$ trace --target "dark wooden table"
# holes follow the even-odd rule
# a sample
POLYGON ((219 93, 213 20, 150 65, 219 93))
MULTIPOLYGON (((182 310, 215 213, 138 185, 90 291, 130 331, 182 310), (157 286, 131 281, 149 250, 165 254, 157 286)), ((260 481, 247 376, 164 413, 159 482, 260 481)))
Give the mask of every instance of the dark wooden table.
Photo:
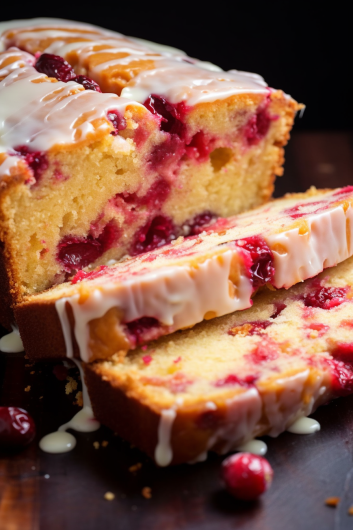
MULTIPOLYGON (((40 451, 37 442, 44 435, 70 419, 79 407, 74 404, 76 391, 66 395, 65 390, 66 381, 59 381, 53 373, 53 364, 30 365, 22 354, 0 355, 0 405, 20 406, 31 412, 37 424, 37 440, 21 453, 0 455, 0 530, 146 530, 204 530, 240 528, 246 530, 353 529, 353 517, 346 512, 353 503, 353 396, 335 401, 323 407, 313 415, 323 426, 319 433, 303 436, 286 433, 275 439, 265 438, 268 448, 267 457, 274 469, 275 476, 272 488, 257 502, 246 504, 232 499, 222 488, 219 478, 221 457, 210 455, 208 462, 165 469, 157 468, 149 459, 105 428, 90 434, 76 434, 78 442, 74 452, 60 455, 49 455, 40 451), (328 496, 340 496, 341 502, 337 508, 329 508, 323 503, 328 496), (152 489, 152 498, 146 500, 140 492, 146 486, 152 489), (109 445, 95 450, 93 442, 107 440, 109 445), (141 469, 133 474, 128 468, 138 462, 142 463, 141 469), (107 491, 115 493, 115 499, 109 502, 103 498, 107 491)), ((296 133, 287 149, 285 176, 277 181, 276 196, 289 191, 302 191, 312 185, 319 187, 333 187, 353 184, 353 135, 346 133, 296 133)), ((77 377, 73 368, 71 374, 77 377)))

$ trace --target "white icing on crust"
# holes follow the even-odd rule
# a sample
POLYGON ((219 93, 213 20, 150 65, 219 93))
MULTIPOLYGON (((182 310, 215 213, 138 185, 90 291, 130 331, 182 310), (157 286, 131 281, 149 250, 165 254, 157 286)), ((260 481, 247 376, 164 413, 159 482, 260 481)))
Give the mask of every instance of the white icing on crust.
POLYGON ((349 233, 347 229, 347 223, 353 228, 353 209, 350 205, 345 213, 341 204, 333 209, 305 217, 308 225, 308 232, 301 235, 298 227, 281 233, 267 236, 265 238, 273 253, 275 260, 275 276, 273 285, 278 288, 288 288, 295 284, 320 273, 325 268, 334 266, 352 255, 353 247, 353 230, 349 233), (279 246, 287 251, 285 253, 276 251, 279 246))
POLYGON ((79 303, 80 299, 79 294, 56 301, 56 307, 62 327, 66 346, 66 353, 69 358, 73 356, 70 326, 67 317, 65 307, 66 301, 72 306, 75 322, 74 332, 82 360, 88 362, 93 354, 88 349, 89 335, 88 324, 91 320, 102 317, 111 307, 116 307, 123 311, 125 322, 130 322, 145 316, 156 318, 171 330, 184 328, 202 321, 206 313, 214 313, 214 316, 219 316, 251 306, 252 285, 246 274, 241 274, 234 295, 229 288, 229 278, 232 259, 237 250, 228 250, 222 254, 208 259, 196 268, 188 266, 167 267, 138 276, 131 276, 125 282, 113 283, 104 283, 90 295, 85 303, 79 303))
POLYGON ((65 453, 70 451, 74 449, 76 445, 76 439, 71 433, 65 432, 58 432, 50 433, 42 438, 39 443, 39 446, 42 451, 53 454, 65 453))
POLYGON ((177 414, 174 408, 169 409, 162 410, 158 429, 158 445, 156 446, 155 453, 154 457, 157 464, 162 467, 168 466, 171 462, 173 458, 173 454, 170 442, 171 436, 172 427, 177 414))
POLYGON ((286 429, 288 432, 296 434, 311 434, 316 432, 321 429, 320 423, 312 418, 303 417, 298 419, 286 429))
MULTIPOLYGON (((136 75, 122 91, 122 96, 143 103, 150 94, 158 94, 163 96, 173 103, 184 101, 189 105, 193 105, 203 102, 211 102, 233 96, 238 94, 253 93, 267 94, 269 89, 263 79, 259 75, 233 70, 224 73, 221 68, 206 61, 201 61, 187 57, 184 52, 171 47, 145 41, 141 39, 125 37, 120 34, 90 25, 57 20, 41 19, 39 23, 29 20, 27 28, 21 32, 21 39, 37 39, 38 35, 57 39, 46 48, 45 52, 59 55, 65 58, 70 51, 75 50, 79 53, 76 69, 78 73, 86 74, 87 59, 93 54, 98 54, 105 51, 110 52, 127 53, 128 56, 111 59, 92 67, 87 74, 99 83, 101 73, 114 66, 130 64, 134 61, 146 60, 155 62, 155 69, 142 71, 136 75), (69 33, 65 30, 68 25, 71 30, 70 37, 79 41, 66 43, 64 39, 69 33), (96 45, 100 47, 99 51, 93 50, 96 45), (90 42, 82 42, 82 38, 88 39, 90 42), (88 33, 82 32, 92 29, 88 33), (46 25, 50 27, 39 28, 46 25)), ((14 29, 26 25, 11 21, 0 30, 14 29)))
POLYGON ((31 55, 16 48, 12 47, 7 50, 7 51, 2 53, 0 59, 0 79, 1 79, 9 75, 13 71, 17 69, 22 68, 26 66, 31 66, 34 64, 35 60, 34 56, 31 55))
MULTIPOLYGON (((48 82, 46 76, 37 72, 33 67, 27 66, 14 71, 0 83, 0 152, 10 152, 14 147, 25 145, 32 150, 46 151, 55 146, 59 146, 78 143, 96 134, 107 134, 112 130, 112 126, 106 117, 108 110, 117 109, 123 116, 126 108, 132 102, 112 94, 103 94, 85 89, 76 83, 48 82), (86 114, 89 118, 77 121, 86 114), (96 120, 101 120, 98 126, 96 120)), ((119 143, 119 147, 124 145, 128 150, 132 149, 129 143, 120 137, 116 137, 119 143)))
POLYGON ((13 331, 10 333, 4 336, 0 339, 0 351, 7 353, 18 353, 24 351, 23 344, 19 332, 17 328, 13 327, 13 331))

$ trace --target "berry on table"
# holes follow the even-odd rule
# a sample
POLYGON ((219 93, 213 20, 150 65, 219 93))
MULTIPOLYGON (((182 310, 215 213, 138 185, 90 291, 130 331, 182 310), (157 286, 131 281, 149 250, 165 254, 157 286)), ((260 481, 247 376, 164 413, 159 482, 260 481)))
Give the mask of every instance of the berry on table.
POLYGON ((0 448, 20 448, 25 446, 32 442, 36 434, 34 419, 23 409, 15 407, 0 407, 0 448))
POLYGON ((237 453, 225 459, 222 464, 221 475, 227 489, 230 494, 239 499, 244 500, 253 500, 257 498, 262 494, 270 487, 273 477, 273 470, 269 463, 265 458, 249 453, 237 453))

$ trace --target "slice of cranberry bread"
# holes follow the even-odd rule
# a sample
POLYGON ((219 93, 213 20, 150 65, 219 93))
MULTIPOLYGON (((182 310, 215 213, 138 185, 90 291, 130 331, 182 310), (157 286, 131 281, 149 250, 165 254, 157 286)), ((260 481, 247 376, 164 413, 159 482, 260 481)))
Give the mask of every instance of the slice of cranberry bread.
POLYGON ((144 451, 161 466, 205 459, 209 450, 225 453, 256 436, 264 435, 277 436, 299 418, 311 414, 316 407, 336 397, 353 393, 353 327, 352 310, 353 288, 353 257, 344 262, 323 272, 320 276, 292 288, 275 292, 266 290, 259 293, 251 309, 199 324, 191 330, 182 331, 130 353, 123 361, 117 356, 111 360, 84 364, 85 377, 95 417, 118 434, 144 451))
POLYGON ((272 194, 274 175, 282 173, 283 145, 287 142, 298 104, 283 92, 270 89, 259 76, 236 72, 226 72, 167 49, 156 51, 154 47, 93 26, 57 20, 33 20, 0 24, 0 41, 5 52, 15 46, 31 54, 33 66, 24 68, 29 77, 37 75, 35 82, 13 72, 1 82, 1 113, 0 150, 3 154, 0 174, 3 178, 1 220, 7 275, 14 303, 25 294, 38 292, 60 282, 85 266, 144 252, 195 230, 212 218, 233 215, 265 202, 272 194), (61 83, 43 92, 42 73, 61 83), (60 88, 65 94, 82 91, 79 98, 73 97, 65 104, 58 92, 60 88), (96 105, 105 106, 104 126, 100 125, 103 110, 97 114, 96 105), (114 92, 131 100, 118 100, 103 92, 114 92), (93 121, 100 134, 91 135, 93 121))
POLYGON ((260 287, 266 284, 273 288, 287 288, 345 260, 353 254, 353 186, 332 191, 311 189, 305 194, 289 195, 246 213, 226 219, 220 218, 206 227, 199 235, 178 238, 174 243, 110 266, 101 266, 90 272, 80 271, 72 280, 41 294, 30 296, 16 308, 16 318, 27 354, 31 358, 74 356, 87 362, 112 356, 117 353, 123 356, 131 349, 179 329, 191 327, 199 322, 251 307, 253 293, 260 287))

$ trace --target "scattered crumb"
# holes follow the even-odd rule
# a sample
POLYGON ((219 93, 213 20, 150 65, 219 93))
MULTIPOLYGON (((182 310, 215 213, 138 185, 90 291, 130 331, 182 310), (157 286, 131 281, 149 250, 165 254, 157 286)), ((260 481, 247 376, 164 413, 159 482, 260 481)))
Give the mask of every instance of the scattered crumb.
POLYGON ((78 391, 80 392, 77 392, 75 398, 76 396, 76 402, 75 400, 74 404, 79 406, 82 407, 83 405, 83 398, 82 391, 78 391))
POLYGON ((50 475, 49 474, 45 474, 44 477, 45 479, 49 479, 50 477, 50 475))
POLYGON ((35 374, 35 371, 31 371, 30 373, 31 375, 35 374))
POLYGON ((109 443, 110 442, 105 440, 103 441, 102 442, 102 447, 107 447, 109 443))
POLYGON ((353 504, 352 506, 350 506, 349 510, 348 508, 348 513, 349 515, 353 515, 353 504))
POLYGON ((325 500, 325 504, 328 506, 332 507, 336 507, 340 501, 340 498, 338 497, 329 497, 325 500))
POLYGON ((93 445, 95 449, 99 449, 100 445, 101 444, 97 441, 93 442, 93 445))
POLYGON ((77 381, 70 376, 67 377, 68 382, 65 387, 65 390, 66 394, 69 394, 77 389, 78 384, 77 381))
POLYGON ((44 396, 40 396, 39 399, 42 399, 43 397, 44 396))
POLYGON ((149 487, 144 487, 141 492, 142 496, 146 499, 150 499, 152 496, 151 488, 149 487))
POLYGON ((134 465, 130 466, 129 471, 130 472, 135 472, 142 468, 142 463, 139 462, 134 465))
POLYGON ((29 384, 24 390, 25 392, 29 392, 31 388, 31 387, 29 384))
POLYGON ((104 496, 105 500, 111 501, 114 500, 115 496, 115 494, 111 492, 106 492, 104 496))
POLYGON ((35 365, 33 364, 25 364, 25 367, 32 367, 35 365))

